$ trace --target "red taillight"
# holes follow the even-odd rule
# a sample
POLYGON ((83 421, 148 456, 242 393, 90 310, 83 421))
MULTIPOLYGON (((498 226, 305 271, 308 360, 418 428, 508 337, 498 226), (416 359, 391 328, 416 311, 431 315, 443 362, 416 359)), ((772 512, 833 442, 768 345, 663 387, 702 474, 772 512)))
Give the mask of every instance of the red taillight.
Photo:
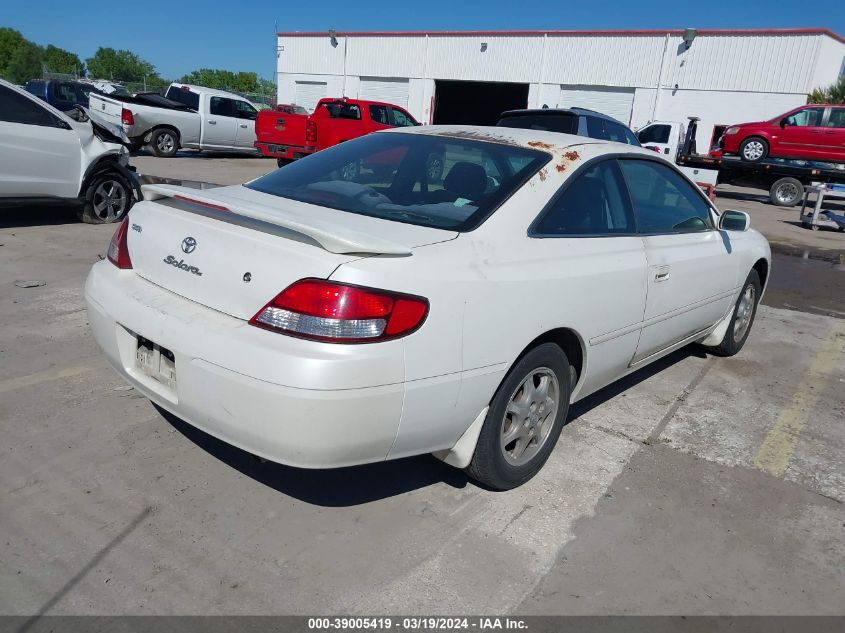
POLYGON ((134 125, 134 116, 131 110, 126 108, 122 108, 121 113, 121 123, 124 125, 130 126, 134 125))
POLYGON ((125 218, 121 223, 113 236, 107 252, 107 257, 113 264, 122 269, 132 269, 132 262, 129 254, 127 237, 129 224, 128 223, 128 218, 125 218))
POLYGON ((315 145, 317 141, 317 127, 315 123, 310 120, 306 120, 305 140, 306 144, 311 145, 315 145))
POLYGON ((425 298, 316 279, 305 279, 296 282, 278 295, 264 307, 250 320, 250 324, 270 330, 319 341, 346 343, 375 342, 407 335, 419 328, 427 316, 429 304, 425 298))

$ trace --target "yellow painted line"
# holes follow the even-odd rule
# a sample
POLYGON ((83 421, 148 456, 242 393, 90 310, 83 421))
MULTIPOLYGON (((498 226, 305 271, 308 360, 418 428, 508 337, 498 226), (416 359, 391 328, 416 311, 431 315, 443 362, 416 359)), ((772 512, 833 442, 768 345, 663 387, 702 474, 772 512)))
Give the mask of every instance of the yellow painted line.
POLYGON ((95 370, 97 367, 80 366, 75 367, 70 367, 58 370, 48 370, 5 380, 0 382, 0 393, 4 393, 50 381, 68 378, 86 373, 95 370))
POLYGON ((793 455, 801 433, 806 425, 808 417, 823 393, 826 382, 835 371, 845 344, 845 324, 840 321, 835 324, 819 348, 810 367, 800 382, 789 404, 782 409, 773 428, 768 433, 753 462, 756 468, 776 476, 782 475, 786 470, 793 455))

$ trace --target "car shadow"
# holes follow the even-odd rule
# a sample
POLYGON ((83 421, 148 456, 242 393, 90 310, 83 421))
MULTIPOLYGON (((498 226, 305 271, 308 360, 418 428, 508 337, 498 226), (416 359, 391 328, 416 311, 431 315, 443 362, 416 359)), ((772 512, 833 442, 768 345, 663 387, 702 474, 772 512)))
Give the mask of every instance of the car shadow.
MULTIPOLYGON (((326 507, 349 507, 392 497, 443 482, 454 488, 463 488, 468 485, 487 489, 471 479, 462 471, 448 465, 430 455, 425 455, 345 468, 314 470, 297 468, 262 460, 248 452, 233 446, 200 430, 153 403, 162 417, 187 439, 212 456, 242 474, 278 492, 314 505, 326 507)), ((625 391, 692 356, 706 359, 707 353, 695 346, 687 346, 631 374, 571 406, 566 424, 570 424, 588 412, 620 395, 625 391)))
POLYGON ((448 465, 430 455, 425 455, 352 467, 316 470, 296 468, 260 459, 249 453, 203 432, 158 406, 154 405, 163 418, 186 438, 217 459, 246 476, 281 493, 311 504, 328 507, 348 507, 391 497, 439 483, 444 483, 455 488, 463 488, 471 481, 464 472, 448 465))
POLYGON ((80 205, 64 204, 37 204, 33 205, 10 206, 6 207, 0 205, 0 229, 31 226, 73 224, 80 223, 76 213, 80 205))

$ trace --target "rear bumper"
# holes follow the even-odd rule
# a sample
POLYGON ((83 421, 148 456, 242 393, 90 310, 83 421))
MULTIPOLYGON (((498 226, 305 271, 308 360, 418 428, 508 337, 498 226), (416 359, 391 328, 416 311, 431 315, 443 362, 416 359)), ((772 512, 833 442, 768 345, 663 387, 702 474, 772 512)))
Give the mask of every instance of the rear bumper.
POLYGON ((136 389, 158 405, 196 427, 228 443, 272 461, 305 468, 337 467, 385 460, 395 440, 401 416, 404 392, 403 344, 344 346, 342 354, 329 349, 342 347, 303 341, 253 328, 242 321, 196 304, 103 261, 94 266, 86 282, 85 296, 94 337, 112 366, 136 389), (177 385, 172 389, 136 368, 137 336, 142 336, 174 352, 177 385), (338 388, 320 389, 307 382, 321 375, 338 388), (374 386, 360 386, 362 372, 374 386), (301 376, 299 385, 292 377, 301 376), (359 361, 349 355, 360 354, 359 361), (269 353, 273 363, 266 362, 269 353))
POLYGON ((312 146, 288 146, 256 141, 254 145, 260 152, 263 156, 279 158, 290 160, 302 158, 315 152, 316 148, 312 146))

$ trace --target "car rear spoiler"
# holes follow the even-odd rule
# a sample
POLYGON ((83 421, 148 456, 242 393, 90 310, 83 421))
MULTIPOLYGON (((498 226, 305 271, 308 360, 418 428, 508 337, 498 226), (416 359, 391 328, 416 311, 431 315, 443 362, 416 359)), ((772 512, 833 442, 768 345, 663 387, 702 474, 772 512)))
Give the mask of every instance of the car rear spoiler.
POLYGON ((411 247, 380 238, 366 233, 286 210, 270 212, 260 206, 244 200, 204 195, 203 190, 171 185, 150 184, 142 186, 144 200, 153 201, 168 199, 174 203, 168 205, 186 211, 268 233, 282 234, 274 227, 305 236, 327 251, 340 254, 381 254, 399 256, 409 256, 413 254, 411 247))

